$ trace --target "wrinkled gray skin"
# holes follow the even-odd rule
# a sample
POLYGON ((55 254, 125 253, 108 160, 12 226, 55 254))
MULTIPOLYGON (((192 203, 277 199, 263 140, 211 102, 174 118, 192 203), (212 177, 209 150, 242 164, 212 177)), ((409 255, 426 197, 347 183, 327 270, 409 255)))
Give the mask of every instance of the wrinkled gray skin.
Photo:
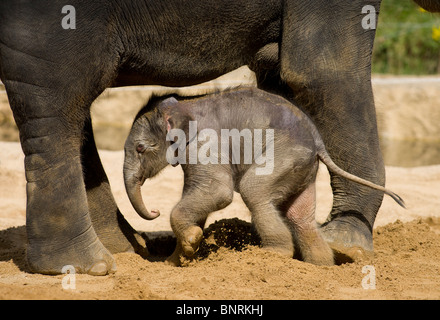
MULTIPOLYGON (((315 220, 315 181, 319 159, 334 173, 388 194, 403 206, 403 201, 391 191, 343 171, 332 161, 316 128, 307 116, 287 100, 255 88, 245 88, 179 101, 172 97, 164 99, 155 98, 139 113, 133 125, 125 145, 124 179, 128 196, 137 212, 145 219, 154 219, 160 214, 157 210, 149 212, 143 203, 140 189, 145 180, 154 176, 168 165, 167 150, 173 142, 167 141, 166 135, 172 129, 182 129, 187 139, 179 146, 188 150, 187 142, 194 138, 189 136, 189 121, 197 121, 198 132, 204 129, 212 129, 217 133, 219 153, 216 157, 218 164, 188 164, 189 152, 186 152, 186 162, 181 165, 184 172, 184 183, 183 196, 171 213, 171 226, 178 239, 176 250, 168 261, 177 265, 182 254, 191 258, 197 249, 203 235, 202 229, 209 213, 222 209, 231 203, 234 190, 239 192, 252 214, 252 221, 262 240, 263 247, 293 257, 294 247, 298 248, 304 261, 320 265, 332 265, 334 260, 332 251, 319 232, 315 220), (221 129, 238 130, 248 129, 253 133, 255 129, 274 129, 274 155, 273 171, 269 174, 256 174, 256 168, 268 165, 260 163, 244 164, 244 139, 241 139, 241 160, 239 164, 221 163, 221 129)), ((203 138, 198 140, 197 150, 207 142, 203 138)), ((229 143, 229 156, 233 153, 229 143)))
MULTIPOLYGON (((307 0, 186 0, 69 0, 0 0, 0 79, 4 84, 20 135, 21 145, 24 153, 27 185, 26 228, 28 240, 26 254, 28 271, 49 274, 60 274, 64 265, 73 265, 78 273, 104 275, 115 271, 116 266, 112 253, 134 251, 144 256, 148 253, 144 240, 126 221, 117 206, 95 145, 90 117, 90 105, 108 87, 135 85, 187 86, 216 78, 243 65, 249 65, 256 74, 259 88, 290 98, 307 111, 319 129, 329 153, 337 164, 357 175, 381 185, 385 184, 385 172, 379 145, 371 80, 371 59, 375 30, 362 28, 362 9, 367 3, 379 11, 381 0, 307 0), (62 10, 68 4, 76 9, 76 29, 63 29, 61 22, 67 16, 62 10), (271 54, 266 54, 268 46, 280 47, 275 63, 271 54)), ((375 218, 383 197, 382 193, 332 175, 331 180, 334 198, 333 208, 322 228, 324 238, 346 255, 357 248, 367 251, 373 251, 372 232, 375 218)), ((439 11, 440 0, 417 0, 426 10, 439 11)))

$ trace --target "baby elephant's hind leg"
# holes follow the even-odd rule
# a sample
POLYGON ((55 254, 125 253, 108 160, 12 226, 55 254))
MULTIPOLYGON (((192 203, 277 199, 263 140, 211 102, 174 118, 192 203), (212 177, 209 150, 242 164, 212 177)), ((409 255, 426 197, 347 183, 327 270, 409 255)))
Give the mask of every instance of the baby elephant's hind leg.
POLYGON ((286 217, 291 225, 294 232, 296 243, 300 250, 303 260, 310 263, 318 265, 333 265, 334 263, 333 253, 329 246, 322 237, 317 227, 315 219, 315 203, 316 199, 315 182, 313 182, 290 203, 287 210, 286 217))
POLYGON ((281 254, 288 257, 292 258, 294 254, 294 250, 292 234, 285 220, 280 213, 272 203, 260 203, 258 204, 247 204, 252 213, 252 220, 259 235, 264 249, 281 254))
POLYGON ((252 214, 252 221, 258 234, 260 236, 263 248, 270 251, 279 253, 292 258, 294 254, 294 249, 292 233, 283 215, 273 203, 272 199, 266 199, 270 192, 270 184, 265 181, 264 175, 256 178, 252 176, 251 181, 242 183, 240 192, 243 200, 252 214))

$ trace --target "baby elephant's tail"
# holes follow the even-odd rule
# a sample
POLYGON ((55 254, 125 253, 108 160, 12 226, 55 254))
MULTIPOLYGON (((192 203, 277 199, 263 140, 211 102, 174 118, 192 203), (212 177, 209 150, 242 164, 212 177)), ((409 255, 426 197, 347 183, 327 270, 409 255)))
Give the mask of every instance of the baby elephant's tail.
POLYGON ((320 159, 327 167, 330 171, 340 176, 350 180, 369 187, 383 192, 393 198, 401 207, 406 208, 404 201, 400 196, 393 192, 379 185, 373 183, 369 181, 356 176, 345 171, 335 164, 325 149, 326 148, 318 148, 318 155, 320 159))
POLYGON ((309 123, 317 148, 319 158, 327 167, 331 172, 347 179, 369 187, 383 192, 393 198, 401 207, 406 208, 404 201, 400 196, 389 190, 381 186, 356 176, 345 171, 334 163, 327 152, 323 141, 316 127, 309 118, 309 123))

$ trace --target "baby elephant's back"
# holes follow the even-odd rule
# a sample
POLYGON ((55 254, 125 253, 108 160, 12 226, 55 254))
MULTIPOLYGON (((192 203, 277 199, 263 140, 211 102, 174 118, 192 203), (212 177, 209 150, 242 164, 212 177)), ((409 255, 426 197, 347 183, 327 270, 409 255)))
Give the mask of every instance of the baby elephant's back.
POLYGON ((222 129, 236 129, 241 132, 248 130, 253 134, 254 148, 259 145, 257 140, 261 138, 264 153, 268 147, 273 147, 274 167, 288 165, 290 165, 294 162, 299 165, 311 166, 317 159, 317 150, 312 130, 313 125, 308 117, 297 107, 282 97, 272 94, 256 88, 246 88, 223 93, 219 96, 217 96, 216 103, 210 104, 215 110, 214 112, 218 121, 213 121, 212 116, 209 121, 211 126, 217 122, 222 129))
POLYGON ((316 157, 316 148, 309 118, 297 107, 282 97, 264 91, 256 88, 244 88, 237 90, 232 90, 213 95, 209 95, 195 101, 190 101, 190 106, 200 128, 210 128, 219 133, 225 129, 241 132, 249 131, 253 135, 252 140, 261 138, 264 145, 273 136, 274 157, 281 161, 285 161, 294 156, 302 158, 306 161, 310 158, 316 157))
POLYGON ((314 126, 309 117, 305 114, 296 106, 282 97, 256 89, 253 99, 249 99, 248 114, 251 120, 257 117, 257 121, 251 121, 257 123, 260 116, 263 120, 263 126, 274 130, 274 144, 277 148, 276 153, 286 156, 292 153, 296 154, 303 151, 303 157, 308 158, 307 154, 311 154, 310 157, 316 156, 316 142, 313 134, 314 126))
POLYGON ((298 135, 310 131, 309 127, 310 119, 296 106, 287 100, 277 95, 269 93, 260 89, 251 87, 228 91, 217 94, 205 96, 199 100, 189 101, 194 112, 200 115, 207 120, 206 126, 215 126, 219 125, 224 129, 230 129, 234 128, 239 129, 278 129, 284 131, 289 131, 291 135, 298 135))
POLYGON ((274 130, 274 168, 289 170, 294 169, 296 175, 303 173, 308 175, 309 169, 313 169, 318 161, 316 144, 312 130, 313 125, 308 117, 297 107, 282 97, 260 91, 261 95, 259 99, 262 112, 270 121, 268 127, 274 130))

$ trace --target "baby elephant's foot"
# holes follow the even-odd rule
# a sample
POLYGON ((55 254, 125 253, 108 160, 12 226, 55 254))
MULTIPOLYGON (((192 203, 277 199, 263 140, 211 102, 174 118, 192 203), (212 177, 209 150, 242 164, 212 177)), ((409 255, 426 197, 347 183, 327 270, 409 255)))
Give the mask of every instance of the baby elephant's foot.
POLYGON ((200 243, 203 237, 203 232, 201 228, 194 226, 190 226, 184 233, 183 231, 183 236, 181 240, 178 239, 178 242, 176 248, 172 254, 166 259, 165 263, 172 266, 177 266, 177 267, 182 265, 182 257, 184 256, 189 258, 193 256, 197 251, 200 243))
POLYGON ((293 247, 274 246, 272 245, 264 245, 263 244, 262 249, 269 252, 278 254, 284 257, 291 258, 292 258, 294 254, 294 250, 293 247))
POLYGON ((188 257, 192 257, 197 251, 200 243, 203 238, 203 232, 201 228, 197 226, 191 226, 183 232, 183 237, 181 240, 181 246, 184 254, 188 257))
POLYGON ((181 246, 177 246, 172 255, 168 257, 165 261, 166 264, 172 266, 177 267, 181 266, 181 259, 182 251, 180 247, 181 246))
POLYGON ((303 247, 302 254, 304 261, 310 263, 317 265, 328 265, 326 266, 334 265, 334 258, 333 253, 331 249, 328 244, 323 241, 306 248, 303 247))

